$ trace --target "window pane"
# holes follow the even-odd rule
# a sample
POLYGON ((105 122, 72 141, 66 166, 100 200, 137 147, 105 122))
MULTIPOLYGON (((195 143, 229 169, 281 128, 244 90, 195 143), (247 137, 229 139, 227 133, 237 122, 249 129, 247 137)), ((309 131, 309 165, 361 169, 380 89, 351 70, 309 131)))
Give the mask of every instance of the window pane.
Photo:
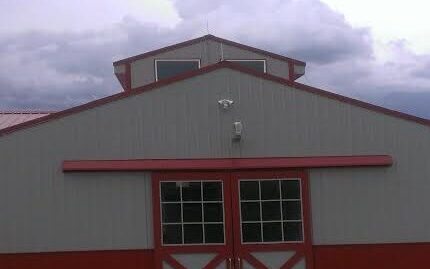
POLYGON ((222 222, 223 220, 223 212, 222 203, 205 203, 204 206, 204 221, 207 222, 222 222))
POLYGON ((201 203, 184 203, 183 206, 183 218, 184 222, 201 222, 202 220, 202 207, 201 203))
POLYGON ((161 183, 161 201, 180 201, 180 189, 179 184, 178 184, 175 182, 165 182, 161 183))
POLYGON ((282 227, 281 222, 278 222, 274 223, 263 223, 263 241, 266 242, 277 242, 282 241, 282 227))
POLYGON ((259 185, 258 181, 240 181, 240 199, 243 200, 259 200, 259 185))
POLYGON ((265 72, 264 67, 264 61, 232 61, 232 62, 243 66, 247 68, 253 69, 260 72, 265 72))
POLYGON ((222 201, 222 186, 221 182, 204 182, 203 185, 203 197, 204 201, 222 201))
POLYGON ((205 239, 206 243, 223 243, 224 241, 224 232, 223 225, 221 224, 205 224, 205 239))
POLYGON ((277 202, 262 202, 262 213, 263 221, 277 220, 281 220, 281 212, 280 201, 275 201, 277 202))
POLYGON ((182 244, 182 229, 181 225, 163 225, 163 244, 182 244))
POLYGON ((201 201, 201 183, 199 182, 183 182, 182 185, 182 200, 185 201, 201 201))
POLYGON ((203 243, 203 228, 202 224, 185 224, 184 227, 184 242, 185 244, 196 243, 203 243))
POLYGON ((285 222, 283 223, 284 235, 284 241, 301 241, 303 240, 302 231, 302 223, 300 222, 285 222))
POLYGON ((241 213, 242 221, 257 221, 261 220, 260 213, 260 203, 258 202, 241 202, 241 213))
POLYGON ((181 204, 177 203, 171 203, 167 204, 162 204, 162 217, 163 223, 177 223, 181 222, 181 204))
POLYGON ((300 201, 289 201, 285 202, 284 200, 282 207, 283 205, 283 216, 284 220, 301 220, 301 205, 300 201))
POLYGON ((277 180, 262 180, 261 183, 261 199, 264 200, 280 199, 279 181, 277 180))
POLYGON ((195 70, 199 68, 199 64, 198 61, 158 61, 156 62, 157 68, 157 78, 158 80, 174 76, 188 71, 195 70))
POLYGON ((300 184, 299 180, 283 180, 281 184, 282 186, 282 198, 285 199, 300 199, 300 184))
POLYGON ((261 224, 259 223, 243 223, 242 226, 242 241, 245 242, 261 242, 261 224))

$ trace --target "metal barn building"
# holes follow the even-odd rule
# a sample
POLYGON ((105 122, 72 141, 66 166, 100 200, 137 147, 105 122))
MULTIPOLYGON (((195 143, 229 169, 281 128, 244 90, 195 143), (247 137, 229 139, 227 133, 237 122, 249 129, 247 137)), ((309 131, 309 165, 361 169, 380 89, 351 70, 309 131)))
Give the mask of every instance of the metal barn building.
POLYGON ((305 73, 305 63, 300 61, 216 37, 209 35, 115 62, 113 70, 124 88, 123 92, 73 108, 33 118, 0 130, 0 269, 76 268, 167 269, 283 269, 428 268, 430 259, 430 121, 355 100, 296 82, 305 73))

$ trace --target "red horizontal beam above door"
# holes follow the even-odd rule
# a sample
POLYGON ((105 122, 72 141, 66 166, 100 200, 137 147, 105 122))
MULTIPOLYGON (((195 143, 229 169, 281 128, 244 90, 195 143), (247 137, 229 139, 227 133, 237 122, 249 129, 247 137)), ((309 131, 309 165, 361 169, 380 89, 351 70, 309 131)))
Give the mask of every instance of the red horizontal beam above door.
POLYGON ((392 165, 393 161, 392 157, 388 155, 368 155, 364 156, 323 156, 301 157, 258 158, 228 158, 206 159, 146 159, 124 160, 67 160, 63 162, 63 172, 82 171, 134 171, 157 170, 230 170, 253 169, 290 168, 313 168, 336 167, 387 166, 392 165))

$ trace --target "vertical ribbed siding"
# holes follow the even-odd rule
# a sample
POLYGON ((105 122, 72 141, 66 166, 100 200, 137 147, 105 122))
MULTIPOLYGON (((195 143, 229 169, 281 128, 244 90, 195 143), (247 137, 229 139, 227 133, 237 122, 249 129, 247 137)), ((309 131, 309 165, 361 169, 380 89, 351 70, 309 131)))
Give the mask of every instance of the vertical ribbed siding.
POLYGON ((211 40, 204 40, 204 41, 188 46, 169 51, 153 56, 132 62, 131 67, 132 88, 140 87, 155 81, 155 59, 200 59, 201 63, 201 67, 216 63, 222 60, 235 59, 266 59, 266 69, 267 73, 288 79, 289 75, 288 62, 280 60, 253 52, 235 47, 211 40))
POLYGON ((0 252, 23 252, 98 249, 152 248, 152 217, 149 173, 83 173, 63 174, 60 167, 63 160, 80 159, 191 158, 307 156, 323 155, 391 154, 395 161, 393 167, 385 168, 324 169, 310 171, 314 240, 316 244, 430 241, 428 201, 430 170, 430 144, 429 127, 367 110, 260 79, 228 69, 222 69, 145 93, 127 98, 41 125, 0 137, 0 252), (238 119, 244 123, 243 139, 239 142, 232 142, 232 123, 238 119), (217 100, 231 97, 235 102, 231 110, 224 111, 218 107, 217 100))

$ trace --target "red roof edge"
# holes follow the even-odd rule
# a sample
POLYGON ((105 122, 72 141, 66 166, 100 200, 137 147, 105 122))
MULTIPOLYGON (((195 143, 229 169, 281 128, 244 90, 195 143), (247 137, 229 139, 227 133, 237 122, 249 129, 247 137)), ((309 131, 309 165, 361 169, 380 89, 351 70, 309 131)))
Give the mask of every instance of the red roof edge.
POLYGON ((207 35, 200 37, 175 44, 141 54, 123 59, 113 62, 114 66, 127 63, 159 54, 165 52, 169 51, 194 44, 198 43, 205 40, 213 40, 242 49, 251 51, 256 53, 265 55, 279 60, 291 62, 297 65, 305 66, 306 64, 305 62, 274 53, 246 45, 236 42, 225 39, 211 35, 207 35))
POLYGON ((387 155, 356 155, 352 156, 317 156, 295 157, 275 157, 253 158, 227 158, 205 159, 143 159, 121 160, 69 160, 63 161, 62 168, 64 172, 79 172, 102 171, 134 171, 157 170, 217 170, 260 169, 283 168, 315 168, 338 167, 352 167, 375 166, 391 166, 393 162, 392 156, 387 155))
POLYGON ((87 110, 118 100, 131 96, 137 95, 147 91, 151 90, 193 77, 207 73, 222 68, 227 68, 285 85, 301 90, 336 100, 373 111, 410 121, 418 123, 423 125, 430 126, 430 120, 414 116, 375 105, 351 98, 306 85, 283 78, 253 70, 228 61, 223 61, 218 63, 200 68, 177 76, 155 82, 129 91, 121 92, 117 94, 106 97, 81 105, 32 120, 0 130, 0 137, 12 133, 16 131, 28 128, 76 113, 87 110))

